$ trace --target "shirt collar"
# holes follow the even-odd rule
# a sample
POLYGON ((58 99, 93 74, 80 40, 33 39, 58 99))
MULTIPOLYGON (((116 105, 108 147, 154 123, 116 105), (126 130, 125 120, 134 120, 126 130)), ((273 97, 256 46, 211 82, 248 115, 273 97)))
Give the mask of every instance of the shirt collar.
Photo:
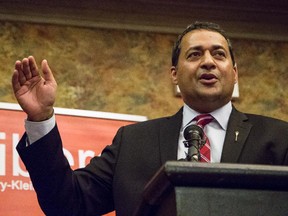
MULTIPOLYGON (((227 127, 230 115, 232 111, 232 105, 231 101, 225 105, 214 111, 210 113, 216 120, 223 130, 227 131, 227 127)), ((192 109, 186 104, 184 104, 183 111, 183 119, 182 123, 181 132, 197 115, 202 114, 192 109)))

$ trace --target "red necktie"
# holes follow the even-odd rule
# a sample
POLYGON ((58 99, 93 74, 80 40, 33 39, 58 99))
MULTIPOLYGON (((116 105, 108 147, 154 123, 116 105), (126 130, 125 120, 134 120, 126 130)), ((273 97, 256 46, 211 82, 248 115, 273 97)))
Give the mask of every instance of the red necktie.
MULTIPOLYGON (((206 141, 202 148, 200 150, 200 156, 201 154, 200 162, 210 162, 210 143, 208 138, 204 132, 204 138, 206 141)), ((196 124, 204 130, 204 127, 211 122, 214 118, 209 114, 202 114, 195 117, 196 123, 196 124)))

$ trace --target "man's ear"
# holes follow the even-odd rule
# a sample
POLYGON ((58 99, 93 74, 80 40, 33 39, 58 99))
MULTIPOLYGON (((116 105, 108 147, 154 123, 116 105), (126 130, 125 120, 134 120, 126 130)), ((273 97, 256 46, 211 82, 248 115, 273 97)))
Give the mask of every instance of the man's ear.
POLYGON ((177 75, 177 67, 173 66, 172 66, 170 70, 171 72, 171 77, 173 84, 177 85, 178 84, 177 75))
POLYGON ((236 62, 235 65, 233 67, 234 76, 235 78, 234 83, 236 84, 238 81, 238 70, 236 62))

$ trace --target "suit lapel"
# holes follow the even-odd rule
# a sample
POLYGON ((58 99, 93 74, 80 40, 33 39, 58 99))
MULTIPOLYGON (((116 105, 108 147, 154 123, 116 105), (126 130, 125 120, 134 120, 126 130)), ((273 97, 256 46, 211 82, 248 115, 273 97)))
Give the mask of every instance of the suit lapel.
POLYGON ((175 115, 167 118, 160 122, 160 128, 159 126, 160 133, 159 137, 160 147, 160 154, 161 162, 163 165, 166 161, 173 160, 177 160, 178 141, 179 137, 180 130, 182 122, 182 117, 183 109, 180 109, 175 115))
POLYGON ((251 125, 247 120, 249 120, 245 114, 238 111, 233 107, 231 115, 229 121, 228 125, 225 139, 221 158, 221 162, 231 163, 235 163, 237 162, 239 158, 245 142, 249 134, 252 127, 252 123, 251 125))

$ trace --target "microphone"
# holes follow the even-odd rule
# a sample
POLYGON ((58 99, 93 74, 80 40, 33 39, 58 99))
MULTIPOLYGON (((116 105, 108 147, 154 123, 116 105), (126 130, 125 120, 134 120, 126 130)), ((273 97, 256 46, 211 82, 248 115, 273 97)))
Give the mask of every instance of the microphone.
POLYGON ((188 148, 188 153, 186 153, 186 160, 189 161, 199 161, 200 157, 200 151, 201 147, 205 144, 205 140, 203 140, 204 134, 204 132, 202 128, 196 125, 189 125, 191 126, 186 127, 184 131, 184 135, 185 141, 183 141, 184 145, 188 148))

